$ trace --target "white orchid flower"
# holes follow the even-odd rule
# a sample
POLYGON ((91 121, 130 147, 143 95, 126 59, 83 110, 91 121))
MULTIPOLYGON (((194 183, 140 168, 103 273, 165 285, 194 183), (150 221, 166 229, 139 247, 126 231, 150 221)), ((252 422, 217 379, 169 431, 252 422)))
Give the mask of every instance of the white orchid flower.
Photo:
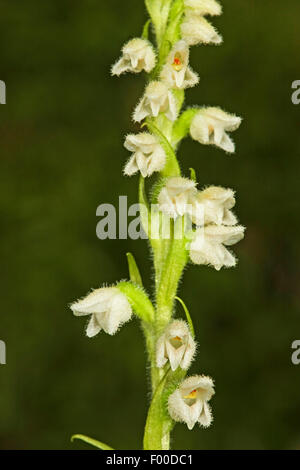
POLYGON ((185 370, 189 368, 196 350, 196 344, 192 336, 189 328, 186 322, 182 320, 173 320, 167 327, 161 337, 157 340, 156 355, 156 359, 157 367, 162 368, 169 360, 172 371, 174 371, 179 367, 185 370))
POLYGON ((125 72, 129 72, 138 73, 144 70, 149 73, 154 67, 156 62, 156 58, 154 50, 152 44, 148 41, 144 39, 138 38, 134 38, 125 44, 122 49, 122 55, 120 59, 113 65, 112 70, 112 75, 116 75, 118 76, 125 72))
POLYGON ((239 226, 225 226, 209 225, 196 230, 194 239, 190 244, 190 252, 189 250, 190 257, 193 263, 213 266, 216 270, 220 270, 223 266, 228 267, 232 267, 236 265, 236 257, 225 247, 233 245, 240 241, 244 236, 245 227, 239 226))
POLYGON ((215 186, 210 186, 201 191, 198 192, 197 197, 193 206, 192 217, 193 222, 197 225, 210 224, 232 226, 237 223, 237 219, 231 210, 235 204, 234 190, 215 186), (198 219, 197 214, 201 214, 198 219))
POLYGON ((132 309, 125 295, 116 287, 105 287, 94 290, 84 298, 74 303, 70 307, 75 316, 84 316, 91 315, 86 331, 87 337, 92 337, 98 334, 102 329, 107 333, 111 335, 115 334, 121 325, 130 320, 132 313, 132 309))
POLYGON ((180 177, 172 177, 167 180, 165 185, 159 194, 158 199, 159 209, 173 218, 175 218, 191 212, 197 194, 196 183, 193 181, 186 178, 180 177))
POLYGON ((168 56, 165 64, 162 70, 160 77, 162 81, 172 88, 182 89, 195 86, 199 82, 199 78, 197 74, 189 67, 189 45, 183 40, 181 40, 176 43, 168 56))
POLYGON ((208 403, 214 394, 214 385, 211 378, 203 375, 201 376, 196 375, 185 379, 175 391, 170 396, 168 400, 168 409, 170 415, 174 421, 186 423, 190 431, 194 427, 197 422, 204 427, 209 427, 213 421, 211 409, 208 403))
POLYGON ((132 152, 132 154, 124 169, 124 174, 130 176, 140 171, 143 177, 151 176, 153 172, 160 171, 164 168, 166 161, 166 155, 164 150, 154 135, 146 132, 143 133, 127 135, 124 145, 126 149, 132 152))
POLYGON ((170 90, 166 84, 160 81, 152 81, 147 87, 145 91, 144 95, 134 111, 133 117, 134 121, 139 122, 149 116, 152 117, 157 117, 160 112, 165 113, 168 119, 172 121, 176 120, 177 114, 177 107, 175 98, 170 90))
POLYGON ((235 146, 234 143, 228 135, 227 132, 235 131, 240 126, 242 119, 239 117, 228 113, 217 107, 209 107, 200 109, 191 122, 190 131, 191 137, 195 140, 205 145, 214 145, 232 154, 235 150, 235 146))

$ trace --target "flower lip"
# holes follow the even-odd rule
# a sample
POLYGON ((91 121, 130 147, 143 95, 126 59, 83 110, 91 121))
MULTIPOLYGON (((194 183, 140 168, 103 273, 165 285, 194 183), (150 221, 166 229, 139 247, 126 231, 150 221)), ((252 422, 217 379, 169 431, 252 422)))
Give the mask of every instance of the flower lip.
POLYGON ((197 389, 193 389, 195 390, 192 390, 189 394, 184 396, 183 398, 186 399, 195 399, 197 395, 197 389))
POLYGON ((173 348, 177 349, 181 347, 184 342, 184 338, 181 338, 181 337, 177 335, 177 336, 174 337, 174 336, 169 339, 169 341, 173 348))

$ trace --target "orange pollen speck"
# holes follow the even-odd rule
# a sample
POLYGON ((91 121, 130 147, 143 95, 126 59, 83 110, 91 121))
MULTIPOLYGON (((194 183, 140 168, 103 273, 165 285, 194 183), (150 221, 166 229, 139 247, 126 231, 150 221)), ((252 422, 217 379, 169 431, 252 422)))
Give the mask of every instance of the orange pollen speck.
POLYGON ((183 397, 186 399, 192 399, 196 398, 197 391, 196 389, 194 390, 187 395, 183 397))
POLYGON ((180 341, 183 339, 181 337, 177 336, 176 336, 172 339, 175 340, 180 341))
POLYGON ((175 57, 172 65, 173 67, 176 71, 180 71, 182 68, 182 62, 180 58, 179 57, 175 57))

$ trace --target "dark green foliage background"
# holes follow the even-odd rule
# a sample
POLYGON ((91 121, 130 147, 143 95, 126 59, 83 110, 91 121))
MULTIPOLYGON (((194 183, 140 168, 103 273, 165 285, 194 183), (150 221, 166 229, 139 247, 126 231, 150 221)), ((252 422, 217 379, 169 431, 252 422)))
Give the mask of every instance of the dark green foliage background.
MULTIPOLYGON (((118 79, 109 77, 110 65, 119 55, 120 48, 127 39, 140 33, 146 17, 142 0, 77 0, 27 1, 0 0, 1 79, 7 83, 7 104, 0 106, 1 214, 1 293, 0 338, 7 342, 7 365, 0 367, 0 447, 4 449, 54 449, 87 448, 81 443, 70 444, 70 434, 81 432, 98 438, 117 448, 126 449, 141 447, 148 392, 143 339, 136 321, 132 321, 113 338, 102 333, 92 341, 83 335, 84 321, 72 317, 68 304, 94 287, 127 277, 126 251, 135 253, 147 286, 151 288, 151 264, 145 241, 99 241, 95 234, 97 206, 104 202, 117 204, 119 195, 128 195, 130 204, 136 202, 137 177, 123 178, 122 167, 129 154, 122 146, 124 134, 136 130, 129 117, 144 87, 144 77, 128 75, 118 79)), ((299 235, 300 108, 291 104, 291 82, 300 78, 299 63, 299 0, 223 0, 224 15, 213 20, 225 39, 223 47, 193 47, 190 61, 201 77, 200 86, 187 92, 187 104, 217 105, 244 117, 243 126, 234 136, 237 146, 237 155, 229 156, 214 148, 203 147, 187 139, 179 150, 184 174, 191 166, 196 169, 200 185, 217 184, 235 188, 237 192, 237 213, 247 229, 246 238, 235 249, 240 261, 237 269, 218 272, 206 267, 189 267, 179 292, 192 313, 200 345, 199 354, 190 372, 206 373, 215 378, 217 392, 213 402, 215 421, 211 429, 189 432, 183 424, 177 426, 173 435, 173 447, 179 449, 300 448, 300 368, 291 364, 291 342, 300 338, 299 235)))

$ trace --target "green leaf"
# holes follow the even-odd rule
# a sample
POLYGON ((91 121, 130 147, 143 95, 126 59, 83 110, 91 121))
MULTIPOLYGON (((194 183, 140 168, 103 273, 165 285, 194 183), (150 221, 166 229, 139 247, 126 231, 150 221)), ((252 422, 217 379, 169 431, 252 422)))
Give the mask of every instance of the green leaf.
POLYGON ((177 106, 178 113, 180 112, 184 102, 185 96, 185 91, 180 89, 173 89, 172 92, 175 97, 177 106))
POLYGON ((149 36, 149 27, 151 23, 151 22, 150 18, 145 24, 143 28, 142 37, 144 39, 148 40, 149 36))
POLYGON ((194 168, 190 168, 189 171, 190 169, 190 179, 195 182, 197 182, 196 172, 195 172, 194 168))
POLYGON ((190 108, 188 109, 182 113, 175 123, 173 128, 172 139, 172 143, 173 145, 177 145, 180 141, 188 135, 190 128, 190 127, 192 120, 199 110, 197 109, 199 108, 190 108))
POLYGON ((192 320, 188 310, 185 304, 182 299, 177 296, 175 296, 175 298, 182 306, 184 310, 191 333, 193 337, 194 339, 195 337, 195 332, 192 320))
POLYGON ((145 232, 148 236, 149 238, 149 231, 151 226, 150 221, 150 214, 149 205, 146 194, 145 189, 145 180, 141 174, 139 181, 139 194, 140 214, 142 226, 145 232))
POLYGON ((114 449, 108 446, 108 445, 97 440, 81 434, 76 434, 71 437, 71 441, 72 443, 75 439, 83 441, 99 449, 104 450, 114 450, 114 449))
POLYGON ((159 138, 160 142, 166 153, 167 157, 167 161, 165 167, 161 173, 164 177, 179 176, 181 174, 179 165, 177 159, 176 155, 173 148, 167 139, 164 135, 153 123, 149 118, 146 123, 149 130, 159 138))
POLYGON ((143 287, 142 280, 139 270, 134 257, 132 254, 133 253, 128 252, 126 255, 127 257, 129 272, 131 281, 134 283, 143 287))
POLYGON ((169 432, 172 427, 173 423, 167 412, 166 405, 164 398, 164 389, 168 375, 170 371, 170 367, 157 387, 151 402, 146 422, 144 434, 144 450, 164 450, 169 449, 169 432))
POLYGON ((155 311, 151 301, 145 292, 143 288, 131 282, 122 281, 117 284, 117 286, 122 293, 125 294, 135 313, 142 320, 148 323, 152 323, 155 318, 155 311))

